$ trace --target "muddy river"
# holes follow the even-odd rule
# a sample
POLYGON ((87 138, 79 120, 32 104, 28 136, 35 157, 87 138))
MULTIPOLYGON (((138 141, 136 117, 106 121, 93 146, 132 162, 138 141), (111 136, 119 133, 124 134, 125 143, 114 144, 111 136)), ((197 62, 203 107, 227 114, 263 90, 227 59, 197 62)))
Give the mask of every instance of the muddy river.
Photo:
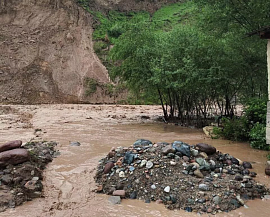
MULTIPOLYGON (((251 149, 247 143, 238 143, 225 140, 212 140, 206 137, 200 129, 187 128, 155 122, 154 119, 163 114, 160 106, 127 106, 105 105, 42 105, 38 106, 0 106, 0 143, 21 138, 25 143, 31 139, 39 139, 57 141, 61 155, 49 164, 45 172, 44 189, 44 198, 38 198, 14 209, 10 209, 0 214, 0 216, 12 217, 41 216, 85 217, 92 216, 184 216, 197 216, 197 214, 180 211, 169 211, 162 205, 153 203, 147 204, 138 200, 123 200, 120 205, 109 204, 107 196, 94 193, 96 186, 94 180, 95 168, 99 159, 107 154, 111 147, 124 146, 130 146, 137 138, 145 138, 154 142, 182 140, 187 143, 192 144, 203 142, 213 145, 222 152, 230 154, 244 161, 249 161, 253 163, 254 171, 258 173, 256 180, 270 187, 270 179, 264 175, 266 152, 251 149), (74 148, 68 144, 72 141, 79 141, 82 145, 74 148), (146 115, 149 119, 141 118, 146 115), (35 132, 35 129, 43 130, 35 132)), ((222 213, 216 216, 234 216, 265 217, 270 216, 270 201, 255 200, 247 202, 248 208, 241 208, 229 213, 222 213)))

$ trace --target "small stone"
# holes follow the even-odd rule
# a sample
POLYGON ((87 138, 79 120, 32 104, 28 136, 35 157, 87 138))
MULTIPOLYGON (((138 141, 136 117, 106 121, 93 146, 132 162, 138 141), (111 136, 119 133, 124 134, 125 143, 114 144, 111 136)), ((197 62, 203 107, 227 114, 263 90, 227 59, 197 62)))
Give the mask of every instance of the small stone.
POLYGON ((151 189, 155 190, 156 188, 157 187, 153 184, 152 186, 151 184, 151 189))
POLYGON ((239 165, 239 160, 233 157, 231 159, 232 164, 239 165))
POLYGON ((186 175, 190 174, 189 173, 187 170, 183 170, 182 173, 186 175))
POLYGON ((198 163, 194 162, 189 164, 192 165, 194 167, 199 168, 200 166, 198 163))
POLYGON ((199 190, 204 191, 209 191, 209 186, 205 184, 199 184, 199 190))
POLYGON ((109 162, 105 165, 104 170, 104 174, 105 174, 109 173, 114 166, 114 163, 113 162, 109 162))
POLYGON ((174 153, 169 153, 168 152, 167 157, 172 159, 173 157, 174 159, 175 155, 174 153))
POLYGON ((213 210, 210 208, 208 208, 207 211, 207 213, 211 213, 213 210))
POLYGON ((184 210, 188 212, 192 212, 193 208, 192 210, 192 207, 185 207, 184 210))
POLYGON ((135 191, 130 194, 130 199, 136 199, 137 197, 137 191, 135 191))
POLYGON ((164 191, 168 193, 170 192, 170 186, 168 186, 164 188, 164 191))
POLYGON ((115 164, 119 167, 123 167, 122 166, 123 162, 122 164, 124 158, 122 157, 120 157, 115 164))
POLYGON ((250 177, 256 177, 257 173, 255 172, 251 172, 250 175, 250 177))
POLYGON ((237 195, 236 197, 240 204, 243 205, 244 205, 244 201, 241 199, 240 195, 237 195))
POLYGON ((191 150, 191 155, 195 157, 199 154, 199 151, 195 149, 191 149, 190 152, 191 150))
POLYGON ((200 199, 198 199, 197 202, 200 203, 205 203, 206 201, 206 199, 204 198, 200 199))
POLYGON ((166 155, 170 153, 175 153, 175 149, 171 147, 173 146, 170 145, 166 145, 168 146, 163 147, 161 151, 162 153, 162 154, 166 155))
POLYGON ((79 146, 82 145, 78 142, 70 142, 70 146, 79 146))
POLYGON ((174 161, 170 161, 170 165, 175 166, 176 164, 176 162, 174 161))
POLYGON ((103 185, 99 185, 96 191, 98 192, 102 192, 103 190, 103 185))
POLYGON ((125 174, 122 170, 120 173, 119 171, 119 177, 121 178, 125 178, 125 174))
POLYGON ((227 169, 223 169, 222 172, 224 173, 228 173, 228 170, 227 169))
POLYGON ((208 155, 204 152, 200 152, 199 156, 203 157, 204 159, 208 159, 208 155))
POLYGON ((172 146, 177 152, 181 152, 184 155, 189 157, 191 156, 190 147, 189 145, 181 141, 174 141, 172 145, 172 146))
POLYGON ((243 162, 243 167, 246 169, 252 169, 252 166, 250 162, 243 162))
POLYGON ((199 178, 203 178, 204 176, 199 169, 198 169, 194 171, 194 175, 199 178))
POLYGON ((124 185, 122 183, 118 182, 116 185, 116 190, 123 190, 124 189, 124 185))
POLYGON ((126 152, 124 158, 124 163, 129 164, 131 164, 133 161, 135 157, 135 155, 131 152, 126 152))
POLYGON ((218 195, 213 198, 213 202, 217 205, 221 203, 221 199, 218 195))
POLYGON ((156 201, 157 204, 162 204, 163 202, 163 201, 159 199, 157 200, 156 201))
POLYGON ((30 190, 34 190, 38 188, 37 184, 36 186, 37 182, 38 181, 29 181, 23 186, 26 188, 30 190))
POLYGON ((264 199, 269 200, 270 200, 270 195, 264 195, 264 199))
POLYGON ((113 196, 120 196, 122 198, 126 197, 125 196, 125 190, 116 190, 113 192, 113 196))
POLYGON ((153 162, 151 161, 147 161, 146 166, 147 169, 151 169, 153 166, 153 162))
POLYGON ((134 148, 143 147, 147 147, 153 144, 152 143, 152 142, 148 140, 143 139, 139 139, 135 141, 133 145, 134 148))
POLYGON ((121 199, 120 196, 111 196, 108 198, 109 202, 111 202, 113 204, 120 204, 121 203, 121 199))
POLYGON ((175 155, 175 161, 178 162, 179 162, 181 158, 179 156, 175 155))
POLYGON ((205 163, 205 159, 201 158, 196 158, 196 162, 201 166, 203 166, 205 163))
POLYGON ((140 167, 144 167, 146 165, 147 161, 148 160, 142 160, 140 164, 140 167))
POLYGON ((34 177, 33 176, 32 181, 38 181, 39 179, 39 177, 34 177))
POLYGON ((146 198, 145 201, 145 203, 150 203, 150 199, 148 198, 146 198))
POLYGON ((190 158, 186 156, 183 156, 183 160, 186 162, 189 162, 190 158))
POLYGON ((238 181, 242 181, 243 180, 243 176, 238 174, 238 175, 235 176, 235 180, 238 181))
POLYGON ((240 206, 239 202, 235 199, 231 199, 230 203, 236 207, 237 208, 241 207, 240 206))
POLYGON ((270 166, 270 161, 267 161, 266 164, 268 166, 270 166))
POLYGON ((216 165, 215 161, 213 160, 209 160, 209 163, 214 166, 216 165))
POLYGON ((129 166, 129 171, 131 172, 135 170, 135 167, 131 166, 130 168, 129 166))
POLYGON ((210 145, 204 143, 200 143, 196 145, 196 149, 197 149, 202 152, 204 152, 208 155, 211 155, 216 153, 216 148, 210 145))

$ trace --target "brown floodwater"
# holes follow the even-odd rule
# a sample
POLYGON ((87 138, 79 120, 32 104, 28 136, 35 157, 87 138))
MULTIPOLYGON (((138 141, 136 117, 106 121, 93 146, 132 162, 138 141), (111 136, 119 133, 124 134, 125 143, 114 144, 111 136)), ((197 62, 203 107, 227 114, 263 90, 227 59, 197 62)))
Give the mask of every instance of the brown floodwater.
MULTIPOLYGON (((113 205, 108 202, 108 196, 94 193, 96 186, 93 178, 95 174, 95 169, 99 159, 105 156, 111 147, 124 146, 131 146, 135 140, 139 138, 149 139, 153 142, 162 142, 160 141, 172 142, 176 140, 180 140, 190 144, 195 144, 200 142, 204 142, 213 145, 220 151, 224 153, 228 153, 244 161, 249 161, 253 163, 254 171, 258 173, 256 180, 270 187, 270 178, 264 175, 264 171, 267 152, 251 149, 247 143, 242 143, 223 140, 213 140, 205 136, 200 129, 185 128, 178 126, 159 123, 150 123, 134 124, 108 120, 103 118, 100 122, 98 115, 93 118, 76 118, 73 120, 69 112, 62 108, 57 108, 58 113, 50 111, 40 113, 35 110, 32 123, 35 128, 41 128, 45 132, 42 136, 43 139, 55 141, 59 142, 58 149, 62 152, 60 156, 50 163, 45 171, 44 188, 44 198, 39 198, 24 204, 14 209, 10 209, 0 214, 0 216, 16 217, 51 216, 85 217, 90 216, 121 216, 125 217, 134 216, 169 216, 181 216, 186 217, 199 215, 193 213, 189 213, 181 210, 173 211, 168 210, 162 205, 154 203, 147 204, 142 201, 124 199, 120 205, 113 205), (82 145, 78 147, 68 146, 71 141, 79 141, 82 145), (44 116, 45 120, 41 121, 40 115, 44 116)), ((247 202, 248 208, 241 207, 241 208, 231 212, 218 214, 217 216, 230 216, 265 217, 270 216, 270 200, 255 200, 247 202)), ((11 131, 4 131, 18 135, 29 135, 29 129, 21 129, 17 133, 11 129, 11 131)), ((74 117, 84 114, 79 112, 74 112, 74 117)), ((3 133, 4 138, 7 140, 7 135, 3 133)))

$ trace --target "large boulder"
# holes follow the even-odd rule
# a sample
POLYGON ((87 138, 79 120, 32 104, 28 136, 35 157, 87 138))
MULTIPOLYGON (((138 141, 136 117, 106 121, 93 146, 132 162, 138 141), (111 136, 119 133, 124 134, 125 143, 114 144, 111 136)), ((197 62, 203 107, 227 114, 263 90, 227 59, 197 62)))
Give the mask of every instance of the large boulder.
POLYGON ((0 165, 1 167, 5 166, 9 164, 15 165, 21 163, 22 163, 29 160, 29 155, 27 150, 25 149, 19 148, 11 150, 7 151, 5 151, 0 153, 0 165))
POLYGON ((211 155, 216 153, 216 148, 210 145, 204 143, 200 143, 196 145, 196 149, 197 149, 202 152, 204 152, 208 155, 211 155))
POLYGON ((11 141, 4 144, 0 145, 0 152, 2 152, 13 149, 18 148, 20 148, 22 144, 22 141, 18 140, 14 140, 16 141, 11 141))

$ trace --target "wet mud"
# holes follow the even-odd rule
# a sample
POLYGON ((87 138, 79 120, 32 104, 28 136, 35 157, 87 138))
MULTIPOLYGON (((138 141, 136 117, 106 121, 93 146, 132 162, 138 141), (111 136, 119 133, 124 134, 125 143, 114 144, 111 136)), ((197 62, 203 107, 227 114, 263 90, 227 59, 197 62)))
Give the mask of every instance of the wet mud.
MULTIPOLYGON (((58 148, 61 153, 45 170, 43 183, 44 189, 44 198, 38 198, 13 209, 9 209, 0 214, 0 216, 32 216, 83 216, 190 216, 197 216, 197 214, 183 211, 174 211, 168 210, 162 205, 154 203, 147 204, 143 201, 133 200, 122 200, 121 205, 113 205, 109 203, 108 196, 95 193, 96 185, 94 177, 99 159, 105 156, 111 147, 124 146, 130 146, 137 138, 144 138, 156 142, 180 140, 189 144, 195 144, 203 142, 214 146, 223 153, 228 153, 244 161, 252 162, 254 169, 250 170, 257 173, 256 180, 270 188, 270 179, 264 173, 266 157, 267 152, 251 149, 247 143, 240 143, 224 140, 211 140, 204 135, 201 129, 194 129, 154 122, 157 117, 163 114, 160 106, 122 106, 108 105, 104 106, 98 105, 42 105, 38 106, 8 106, 18 113, 7 112, 0 114, 0 143, 16 139, 20 139, 26 142, 33 138, 59 142, 58 148), (81 146, 75 147, 68 145, 73 141, 81 142, 81 146), (20 118, 23 113, 31 120, 20 118), (41 129, 39 135, 35 134, 35 129, 41 129), (140 118, 148 115, 149 119, 140 118)), ((266 217, 270 211, 270 201, 254 200, 247 203, 248 208, 243 207, 229 213, 223 213, 216 216, 247 216, 266 217)), ((0 106, 0 110, 5 106, 0 106)))

